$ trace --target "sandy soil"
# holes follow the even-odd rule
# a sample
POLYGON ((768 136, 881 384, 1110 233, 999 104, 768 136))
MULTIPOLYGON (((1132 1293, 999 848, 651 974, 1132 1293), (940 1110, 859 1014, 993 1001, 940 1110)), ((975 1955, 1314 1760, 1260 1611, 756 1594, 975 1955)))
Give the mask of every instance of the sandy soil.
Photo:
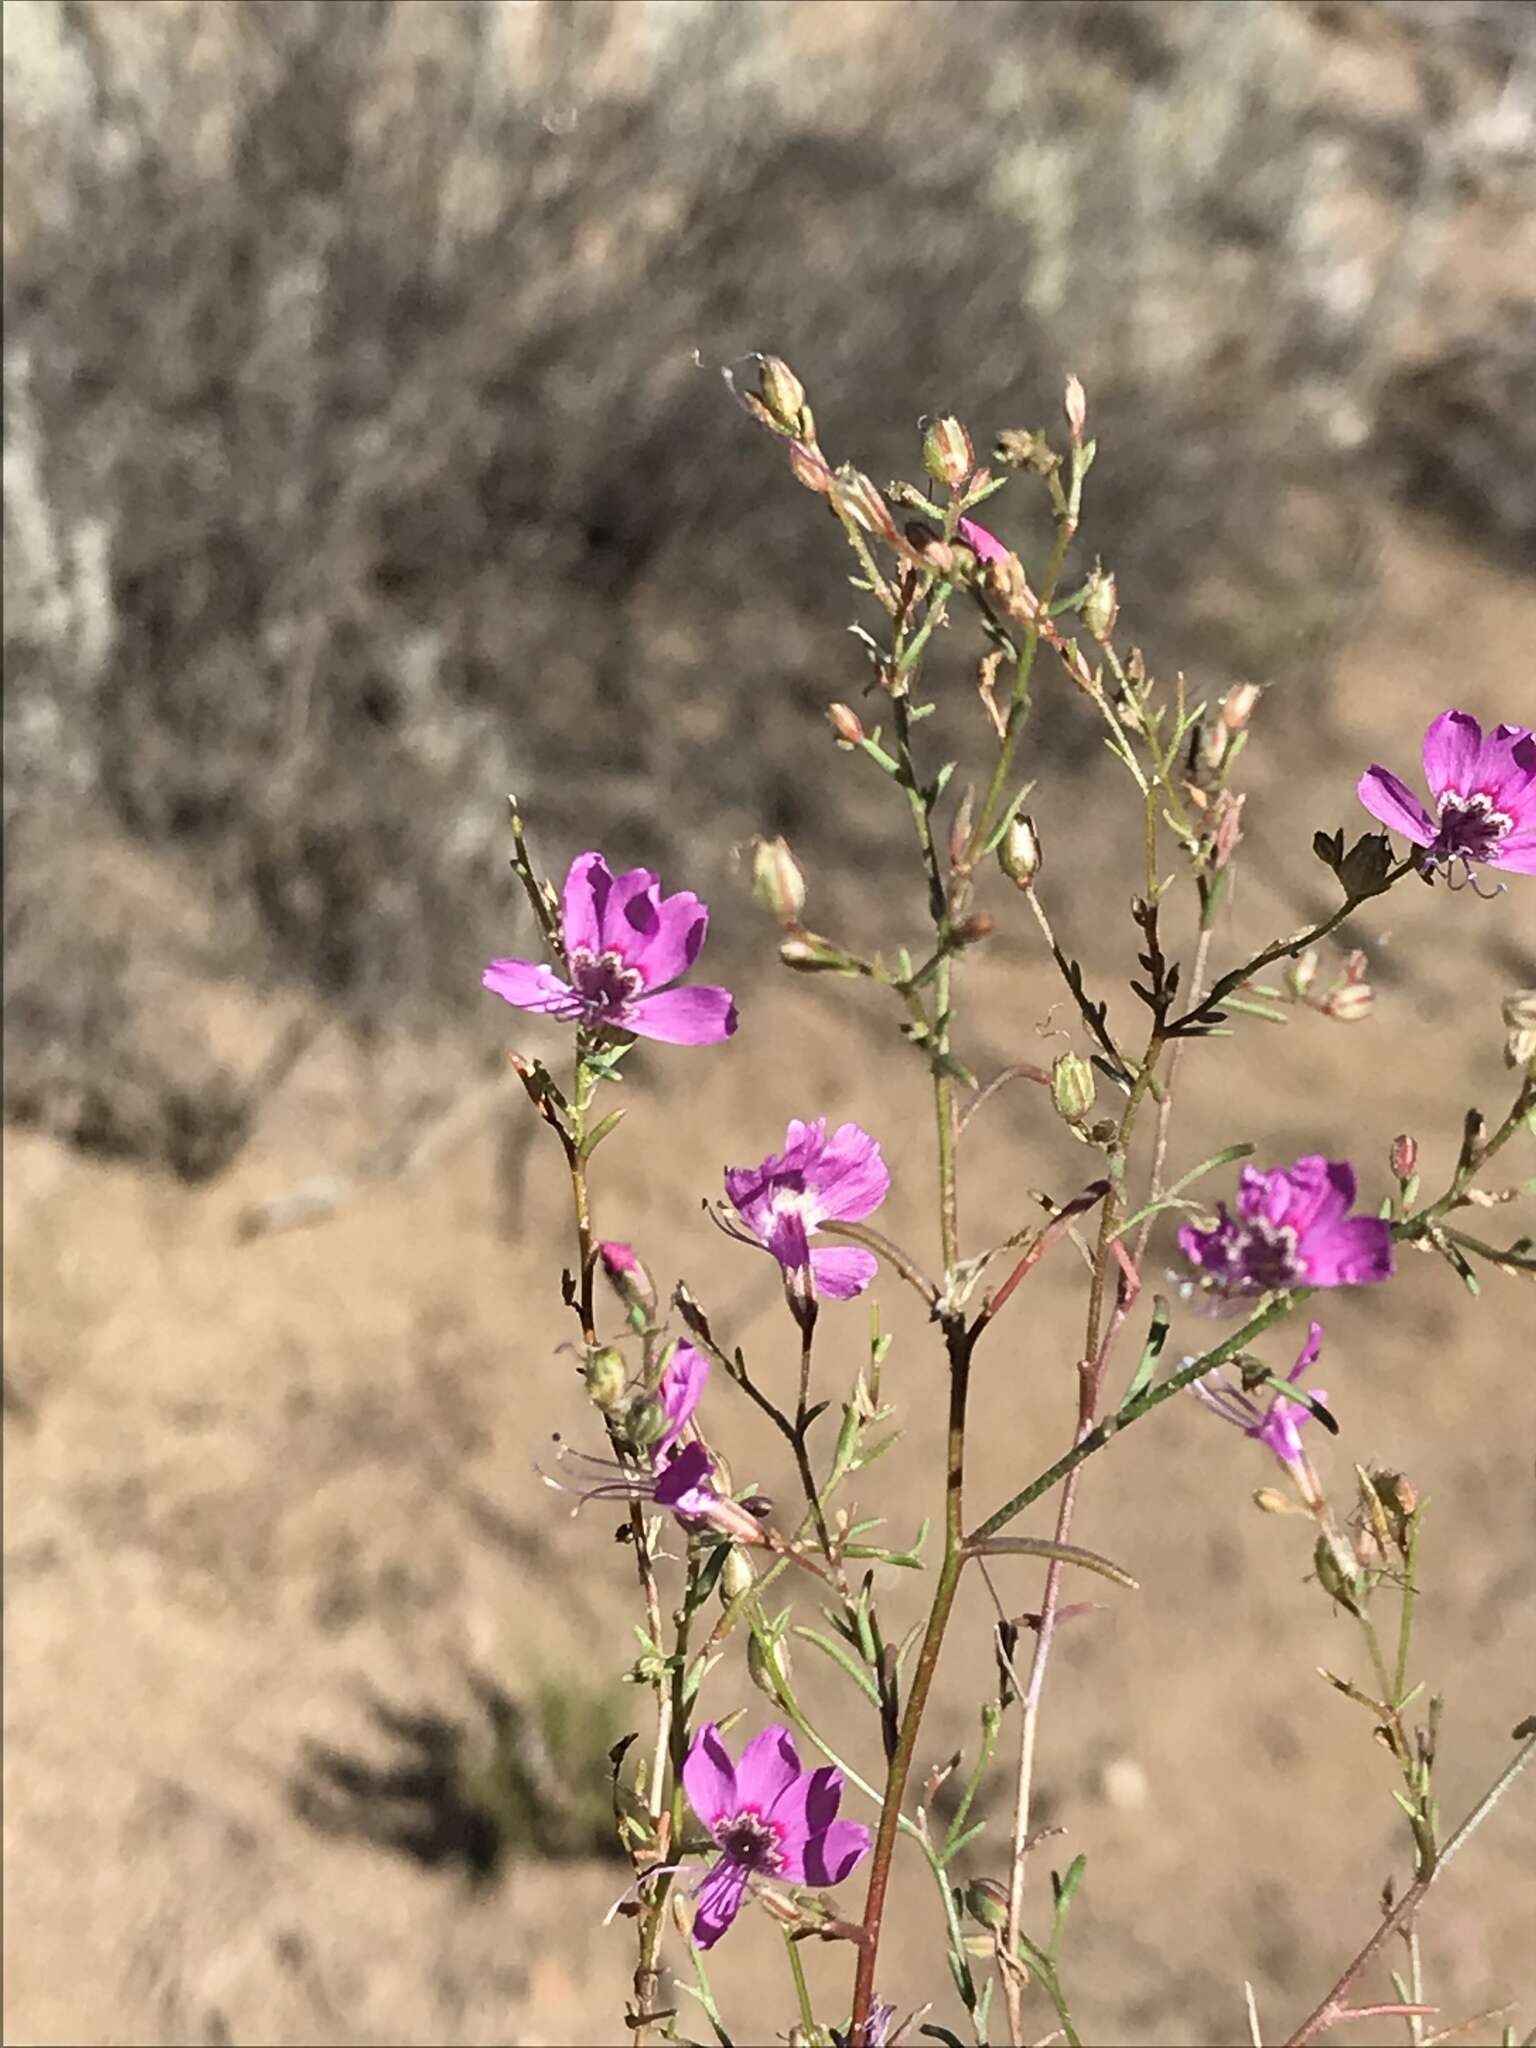
MULTIPOLYGON (((549 1685, 595 1697, 623 1729, 640 1703, 615 1681, 628 1653, 629 1588, 602 1509, 573 1521, 529 1471, 553 1429, 586 1430, 551 1277, 566 1226, 559 1184, 511 1079, 477 1100, 438 1150, 311 1228, 240 1241, 245 1207, 344 1166, 435 1071, 421 1047, 385 1046, 369 1059, 324 1034, 290 1077, 236 1168, 203 1192, 78 1154, 38 1134, 11 1137, 6 1178, 6 2039, 17 2042, 572 2043, 620 2039, 627 1934, 599 1923, 625 1881, 561 1805, 593 1796, 536 1756, 545 1818, 503 1847, 463 1786, 549 1685)), ((1178 1403, 1090 1473, 1078 1536, 1133 1568, 1143 1587, 1064 1636, 1043 1722, 1042 1813, 1089 1862, 1066 1955, 1086 2040, 1239 2041, 1245 1976, 1273 2035, 1302 2011, 1369 1926, 1383 1878, 1406 1867, 1386 1758, 1314 1667, 1354 1660, 1350 1634, 1309 1584, 1302 1527, 1253 1512, 1260 1456, 1178 1403)), ((1454 1820, 1496 1772, 1532 1699, 1531 1382, 1514 1282, 1470 1304, 1439 1264, 1415 1261, 1388 1299, 1330 1305, 1326 1380, 1345 1427, 1325 1466, 1341 1487, 1354 1457, 1402 1466, 1434 1501, 1418 1668, 1447 1694, 1441 1804, 1454 1820)), ((926 1246, 929 1141, 919 1077, 880 1015, 838 984, 749 988, 744 1031, 719 1055, 645 1054, 635 1062, 630 1124, 602 1156, 601 1223, 692 1284, 771 1373, 788 1337, 768 1263, 723 1248, 697 1209, 727 1158, 762 1155, 791 1113, 858 1117, 881 1135, 895 1175, 890 1232, 926 1246)), ((1502 1100, 1497 998, 1534 978, 1529 890, 1490 903, 1405 892, 1372 942, 1379 1010, 1354 1031, 1306 1018, 1264 1040, 1260 1061, 1223 1046, 1194 1065, 1178 1160, 1238 1135, 1281 1158, 1344 1133, 1377 1193, 1394 1132, 1417 1132, 1431 1181, 1448 1170, 1463 1103, 1502 1100)), ((1326 881, 1305 848, 1313 826, 1351 818, 1356 764, 1384 750, 1408 767, 1418 731, 1446 701, 1519 716, 1536 613, 1532 590, 1407 529, 1391 536, 1377 610, 1340 666, 1334 710, 1345 745, 1321 762, 1275 698, 1253 753, 1253 859, 1224 946, 1294 927, 1326 881), (1288 808, 1290 772, 1307 777, 1301 815, 1288 808)), ((1449 2020, 1514 1999, 1530 2026, 1529 1871, 1536 1866, 1536 1801, 1524 1786, 1448 1879, 1424 1925, 1429 1992, 1449 2020)), ((1043 1268, 981 1372, 973 1500, 1002 1498, 1066 1442, 1078 1300, 1067 1267, 1043 1268)), ((1027 1187, 1071 1188, 1083 1159, 1035 1101, 1014 1092, 975 1130, 965 1211, 973 1242, 1019 1215, 1027 1187)), ((910 1434, 865 1495, 906 1535, 930 1511, 940 1382, 928 1336, 882 1288, 898 1341, 888 1376, 910 1434)), ((969 1044, 983 1070, 1029 1053, 1057 995, 1020 920, 1013 918, 970 978, 989 1028, 969 1044)), ((1073 945, 1106 972, 1126 949, 1094 886, 1094 835, 1063 791, 1041 813, 1073 945)), ((902 1867, 883 1989, 953 2020, 919 1870, 902 1867)), ((719 1995, 781 2040, 794 2015, 781 1963, 756 1929, 719 1952, 719 1995)), ((976 1696, 989 1684, 988 1612, 968 1600, 925 1761, 973 1739, 976 1696)), ((203 1022, 232 1045, 267 1045, 289 1014, 257 994, 220 991, 203 1022)), ((785 1478, 747 1416, 724 1428, 736 1471, 785 1478)), ((828 1363, 851 1366, 865 1326, 857 1308, 829 1316, 828 1363)), ((1003 1577, 1018 1607, 1038 1596, 1035 1566, 1003 1577)), ((920 1586, 885 1588, 893 1614, 917 1614, 920 1586)), ((813 1954, 815 1978, 835 1987, 846 1954, 813 1954)), ((739 1696, 729 1667, 710 1696, 723 1709, 739 1696)), ((719 886, 721 919, 754 916, 719 886)))

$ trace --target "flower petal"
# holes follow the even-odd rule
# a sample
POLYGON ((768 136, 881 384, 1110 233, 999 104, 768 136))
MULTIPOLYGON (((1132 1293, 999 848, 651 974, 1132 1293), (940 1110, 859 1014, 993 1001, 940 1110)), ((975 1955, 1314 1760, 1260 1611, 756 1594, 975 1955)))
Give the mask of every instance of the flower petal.
POLYGON ((1536 742, 1525 728, 1501 724, 1486 736, 1474 767, 1475 787, 1488 795, 1496 809, 1523 823, 1527 810, 1536 811, 1531 793, 1536 784, 1536 742))
POLYGON ((821 1156, 810 1172, 810 1184, 818 1199, 817 1205, 822 1218, 849 1221, 862 1220, 882 1203, 890 1189, 890 1178, 877 1141, 859 1125, 849 1122, 840 1127, 827 1142, 821 1156))
POLYGON ((588 851, 578 856, 569 870, 564 888, 562 913, 564 942, 567 953, 578 949, 599 953, 602 949, 602 918, 613 880, 604 857, 596 851, 588 851))
POLYGON ((684 1789, 694 1812, 712 1836, 739 1811, 735 1771, 716 1724, 708 1722, 698 1730, 683 1766, 684 1789))
POLYGON ((1536 873, 1536 826, 1520 829, 1508 835, 1486 859, 1486 864, 1519 873, 1536 873))
POLYGON ((875 1256, 861 1246, 840 1246, 813 1249, 810 1254, 810 1266, 816 1290, 831 1299, 844 1300, 856 1297, 872 1283, 878 1273, 878 1262, 875 1256))
POLYGON ((1297 1160, 1290 1171, 1276 1176, 1286 1184, 1286 1201, 1279 1220, 1296 1230, 1302 1241, 1298 1249, 1305 1255, 1307 1237, 1313 1230, 1324 1230, 1344 1217, 1356 1198, 1357 1182, 1353 1168, 1346 1162, 1331 1162, 1320 1155, 1307 1155, 1297 1160))
POLYGON ((680 1448, 674 1447, 655 1461, 652 1493, 656 1504, 684 1517, 706 1516, 717 1506, 719 1498, 710 1482, 716 1463, 703 1444, 696 1441, 680 1448))
POLYGON ((630 956, 631 963, 643 973, 648 987, 659 988, 682 977, 692 966, 705 940, 709 915, 707 907, 691 892, 681 891, 658 901, 655 922, 645 941, 643 951, 630 956))
POLYGON ((807 1844, 804 1857, 804 1882, 814 1886, 833 1886, 847 1877, 872 1846, 870 1831, 860 1823, 840 1819, 812 1836, 807 1844))
POLYGON ((710 1949, 729 1928, 741 1909, 746 1889, 748 1873, 744 1865, 728 1856, 722 1856, 712 1867, 698 1888, 692 1939, 699 1950, 710 1949))
POLYGON ((685 1340, 679 1340, 662 1375, 657 1394, 668 1419, 668 1428, 655 1446, 652 1457, 657 1460, 676 1440, 697 1406, 710 1372, 710 1360, 685 1340))
POLYGON ((805 1857, 809 1842, 835 1821, 843 1787, 842 1773, 833 1767, 824 1766, 802 1775, 784 1791, 770 1815, 780 1835, 781 1875, 793 1882, 805 1882, 805 1857))
POLYGON ((1361 777, 1357 785, 1357 794, 1360 801, 1375 818, 1415 844, 1428 845, 1434 841, 1438 828, 1422 803, 1399 777, 1380 765, 1373 765, 1361 777))
POLYGON ((1322 1325, 1313 1320, 1309 1326, 1308 1337, 1287 1377, 1294 1383, 1316 1360, 1320 1353, 1323 1335, 1322 1325))
POLYGON ((802 1776, 801 1764, 793 1738, 788 1728, 781 1724, 772 1724, 747 1744, 735 1768, 735 1780, 738 1810, 751 1807, 766 1818, 802 1776))
POLYGON ((1301 1251, 1305 1279, 1308 1285, 1321 1286, 1372 1284, 1390 1279, 1396 1269, 1390 1225, 1384 1219, 1356 1217, 1332 1223, 1308 1238, 1301 1251))
POLYGON ((765 1239, 766 1247, 788 1273, 802 1271, 810 1264, 810 1249, 803 1219, 796 1210, 784 1209, 773 1215, 765 1239))
POLYGON ((721 987, 691 986, 646 996, 625 1006, 621 1018, 622 1028, 652 1040, 679 1045, 699 1045, 716 1043, 734 1034, 738 1025, 737 1009, 729 991, 721 987))
POLYGON ((1473 777, 1483 739, 1481 726, 1476 718, 1465 712, 1449 710, 1434 720, 1426 732, 1423 743, 1423 766, 1426 781, 1437 802, 1448 788, 1464 795, 1476 786, 1473 777))
POLYGON ((546 965, 523 960, 501 959, 490 962, 482 974, 482 985, 513 1005, 526 1010, 570 1018, 580 1015, 583 1007, 575 992, 546 965))

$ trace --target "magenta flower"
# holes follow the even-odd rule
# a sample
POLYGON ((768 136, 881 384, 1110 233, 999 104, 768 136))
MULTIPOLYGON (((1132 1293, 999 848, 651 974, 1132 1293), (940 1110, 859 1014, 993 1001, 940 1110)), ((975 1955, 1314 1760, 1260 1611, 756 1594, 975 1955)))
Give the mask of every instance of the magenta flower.
POLYGON ((976 522, 963 517, 958 521, 958 536, 976 555, 983 564, 1006 561, 1011 551, 987 529, 976 522))
POLYGON ((1391 1230, 1386 1220, 1346 1214, 1356 1197, 1356 1176, 1351 1166, 1309 1154, 1290 1168, 1264 1173, 1245 1167, 1241 1176, 1237 1218, 1220 1204, 1215 1228, 1186 1225, 1178 1232, 1181 1249, 1202 1272, 1206 1285, 1225 1298, 1251 1296, 1290 1286, 1324 1287, 1369 1284, 1389 1279, 1395 1270, 1391 1230))
POLYGON ((721 1218, 730 1235, 768 1250, 782 1265, 792 1300, 810 1301, 820 1292, 834 1299, 851 1299, 867 1288, 878 1270, 875 1256, 858 1245, 811 1249, 810 1236, 824 1223, 863 1220, 881 1204, 891 1183, 878 1143, 857 1124, 845 1123, 828 1139, 825 1118, 809 1124, 790 1120, 783 1155, 772 1155, 755 1168, 727 1168, 724 1188, 745 1229, 721 1218))
MULTIPOLYGON (((1193 1383, 1190 1390, 1213 1412, 1243 1430, 1247 1436, 1263 1443, 1287 1467, 1297 1465, 1303 1457, 1300 1428, 1314 1417, 1306 1403, 1292 1400, 1276 1393, 1263 1409, 1246 1390, 1214 1372, 1193 1383)), ((1308 1338, 1286 1379, 1294 1385, 1318 1358, 1322 1341, 1322 1326, 1315 1321, 1310 1324, 1308 1338)), ((1312 1388, 1313 1399, 1326 1406, 1328 1395, 1323 1388, 1312 1388)))
POLYGON ((666 1043, 695 1045, 717 1042, 737 1030, 737 1012, 729 991, 715 986, 671 987, 689 970, 702 947, 708 924, 708 909, 687 890, 663 898, 656 875, 638 868, 614 877, 600 854, 590 851, 577 857, 567 876, 563 900, 563 945, 568 981, 540 962, 510 959, 492 961, 483 974, 483 985, 517 1007, 577 1023, 589 1031, 622 1030, 666 1043))
POLYGON ((1396 774, 1375 764, 1359 779, 1358 797, 1373 816, 1423 850, 1418 859, 1426 874, 1437 867, 1450 871, 1458 862, 1465 877, 1475 862, 1523 873, 1536 873, 1536 738, 1528 728, 1501 723, 1485 736, 1476 717, 1450 709, 1431 722, 1423 742, 1423 774, 1436 803, 1434 816, 1396 774))
POLYGON ((834 1885, 846 1877, 869 1850, 872 1836, 862 1824, 836 1819, 843 1784, 842 1773, 829 1766, 804 1772, 789 1729, 771 1725, 749 1743, 734 1766, 714 1723, 699 1729, 683 1767, 683 1782, 691 1806, 722 1852, 699 1886, 693 1941, 708 1950, 732 1924, 743 1904, 750 1879, 763 1877, 816 1886, 834 1885))

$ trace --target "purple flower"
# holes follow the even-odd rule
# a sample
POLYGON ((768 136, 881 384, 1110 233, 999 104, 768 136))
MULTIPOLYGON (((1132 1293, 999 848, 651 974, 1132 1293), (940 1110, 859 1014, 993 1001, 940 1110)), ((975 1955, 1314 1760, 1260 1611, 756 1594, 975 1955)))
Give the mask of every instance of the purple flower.
POLYGON ((494 960, 484 972, 482 984, 513 1005, 579 1024, 589 1031, 622 1030, 667 1043, 695 1045, 717 1042, 737 1030, 737 1012, 729 991, 715 986, 671 987, 691 967, 702 946, 708 923, 708 909, 687 890, 663 898, 656 875, 638 868, 614 878, 600 853, 588 852, 578 856, 567 876, 563 901, 563 943, 568 982, 543 963, 511 959, 494 960))
POLYGON ((1178 1243, 1212 1290, 1227 1298, 1256 1295, 1291 1286, 1323 1287, 1377 1283, 1393 1276, 1394 1260, 1390 1225, 1383 1219, 1347 1215, 1356 1195, 1356 1176, 1351 1166, 1309 1154, 1291 1168, 1262 1173, 1248 1167, 1242 1171, 1236 1219, 1220 1204, 1215 1228, 1184 1225, 1178 1243))
POLYGON ((976 522, 963 517, 958 521, 958 536, 976 555, 983 564, 1006 561, 1011 551, 987 529, 976 522))
POLYGON ((877 1142, 857 1124, 845 1123, 829 1139, 825 1118, 809 1123, 789 1121, 783 1155, 772 1155, 755 1168, 727 1168, 724 1188, 745 1229, 726 1221, 724 1227, 740 1240, 766 1248, 784 1268, 792 1299, 812 1300, 819 1291, 834 1299, 851 1299, 867 1288, 878 1270, 875 1256, 858 1245, 811 1249, 809 1238, 824 1222, 859 1221, 872 1213, 886 1197, 891 1182, 877 1142))
POLYGON ((846 1877, 871 1847, 870 1831, 861 1824, 836 1819, 844 1779, 830 1766, 804 1772, 789 1729, 773 1724, 752 1740, 734 1766, 714 1723, 699 1729, 683 1767, 683 1782, 691 1806, 722 1852, 700 1884, 693 1937, 699 1949, 709 1949, 732 1924, 742 1905, 750 1879, 758 1876, 817 1886, 834 1885, 846 1877))
POLYGON ((1536 738, 1528 728, 1500 723, 1485 738, 1478 720, 1465 712, 1448 710, 1431 723, 1423 741, 1423 771, 1435 801, 1434 816, 1396 774, 1375 764, 1360 778, 1357 795, 1374 817, 1421 848, 1420 865, 1426 872, 1460 863, 1464 875, 1475 862, 1523 873, 1536 873, 1536 738))
MULTIPOLYGON (((1213 1412, 1243 1430, 1247 1436, 1261 1442, 1287 1467, 1297 1465, 1303 1457, 1300 1428, 1314 1417, 1306 1404, 1275 1394, 1266 1408, 1262 1408, 1245 1389, 1213 1372, 1193 1384, 1190 1390, 1213 1412)), ((1310 1324, 1308 1338, 1286 1379, 1293 1385, 1318 1358, 1322 1341, 1322 1326, 1315 1321, 1310 1324)), ((1309 1390, 1315 1400, 1325 1405, 1329 1396, 1323 1388, 1309 1390)))

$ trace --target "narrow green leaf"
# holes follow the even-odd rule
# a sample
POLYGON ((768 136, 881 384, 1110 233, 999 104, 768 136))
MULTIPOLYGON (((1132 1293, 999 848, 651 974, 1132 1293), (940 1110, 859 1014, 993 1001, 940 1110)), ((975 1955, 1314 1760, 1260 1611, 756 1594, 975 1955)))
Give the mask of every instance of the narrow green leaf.
POLYGON ((850 1677, 873 1706, 878 1710, 880 1706, 879 1692, 872 1680, 843 1646, 815 1630, 803 1625, 796 1625, 792 1631, 794 1635, 814 1644, 850 1677))

